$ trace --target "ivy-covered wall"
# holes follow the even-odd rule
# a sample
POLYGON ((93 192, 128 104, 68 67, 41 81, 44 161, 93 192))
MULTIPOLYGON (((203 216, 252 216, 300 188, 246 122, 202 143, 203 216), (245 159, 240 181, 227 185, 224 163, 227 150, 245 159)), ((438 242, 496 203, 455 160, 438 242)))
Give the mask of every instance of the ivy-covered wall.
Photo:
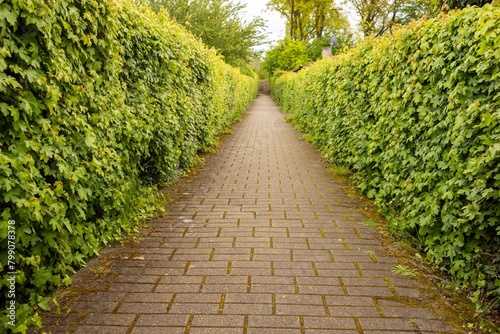
POLYGON ((194 164, 198 152, 216 145, 217 139, 245 110, 257 93, 258 81, 227 65, 179 25, 169 20, 166 13, 155 14, 147 8, 139 8, 130 0, 54 0, 8 1, 0 3, 0 177, 0 262, 3 268, 0 286, 3 301, 9 299, 8 272, 15 271, 16 327, 9 326, 9 318, 2 307, 0 333, 7 328, 23 333, 30 318, 33 324, 40 321, 33 311, 48 308, 48 293, 61 284, 69 284, 71 274, 103 246, 134 230, 141 221, 163 206, 162 199, 155 196, 157 185, 168 181, 194 164))
POLYGON ((346 165, 357 172, 354 177, 356 184, 390 217, 390 227, 394 232, 412 236, 435 266, 450 272, 461 285, 476 289, 473 299, 477 302, 486 294, 500 297, 500 10, 500 6, 487 5, 482 8, 468 8, 442 15, 435 19, 416 22, 385 37, 368 40, 345 54, 321 61, 298 73, 287 73, 278 78, 271 87, 273 96, 283 107, 299 130, 320 147, 325 157, 334 164, 346 165))

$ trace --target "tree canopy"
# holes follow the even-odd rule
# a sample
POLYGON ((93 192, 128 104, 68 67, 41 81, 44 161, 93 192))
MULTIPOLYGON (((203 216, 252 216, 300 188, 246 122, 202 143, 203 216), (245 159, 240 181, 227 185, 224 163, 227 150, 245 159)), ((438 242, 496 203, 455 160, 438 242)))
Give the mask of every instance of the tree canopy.
POLYGON ((372 34, 379 36, 389 31, 394 24, 407 24, 413 19, 417 20, 425 15, 436 16, 444 5, 452 9, 456 8, 460 9, 469 5, 471 6, 475 5, 480 7, 492 1, 490 0, 348 0, 353 6, 361 19, 360 27, 365 37, 372 34))
POLYGON ((240 13, 246 7, 237 1, 221 0, 149 0, 148 3, 156 12, 164 8, 169 14, 173 18, 202 40, 207 45, 216 49, 224 58, 227 63, 236 66, 241 66, 249 62, 253 56, 252 47, 262 44, 264 37, 262 30, 265 22, 260 18, 255 18, 247 22, 242 19, 240 13))
POLYGON ((336 7, 334 0, 270 0, 267 4, 268 8, 278 12, 286 19, 287 36, 275 46, 268 51, 262 64, 262 68, 272 77, 279 71, 288 71, 296 69, 308 63, 316 60, 322 56, 323 48, 329 46, 330 35, 334 35, 338 36, 339 46, 332 51, 335 53, 347 46, 352 46, 352 37, 347 19, 340 9, 336 7))
POLYGON ((289 38, 285 38, 284 40, 280 41, 278 45, 268 51, 262 64, 263 69, 268 72, 270 76, 274 75, 276 71, 280 70, 285 71, 290 71, 298 68, 311 61, 311 59, 308 54, 307 44, 305 42, 297 40, 293 40, 289 38))
POLYGON ((333 0, 270 0, 267 5, 270 9, 278 12, 287 19, 287 34, 291 40, 298 40, 306 42, 315 39, 324 37, 328 30, 332 31, 344 28, 348 25, 347 19, 335 5, 333 0))
POLYGON ((356 12, 361 18, 360 26, 361 30, 365 36, 373 34, 379 36, 389 31, 394 24, 407 24, 413 19, 418 19, 426 14, 431 15, 439 10, 438 0, 349 0, 356 12))

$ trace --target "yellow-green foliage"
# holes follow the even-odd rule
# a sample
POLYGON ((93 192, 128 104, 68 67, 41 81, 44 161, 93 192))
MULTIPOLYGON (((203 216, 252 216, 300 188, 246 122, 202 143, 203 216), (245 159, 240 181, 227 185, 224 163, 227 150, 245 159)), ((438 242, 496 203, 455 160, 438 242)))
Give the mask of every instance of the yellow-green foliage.
POLYGON ((284 74, 271 86, 273 95, 290 115, 293 123, 319 146, 327 159, 337 164, 346 165, 357 171, 355 180, 360 188, 391 216, 391 226, 395 232, 413 235, 435 265, 450 272, 462 285, 477 288, 474 298, 477 302, 484 293, 500 297, 500 6, 487 5, 482 8, 466 8, 432 20, 416 22, 385 37, 366 41, 346 54, 319 62, 301 72, 284 74))
MULTIPOLYGON (((10 326, 3 307, 1 317, 3 330, 25 331, 30 315, 38 308, 46 309, 49 303, 46 295, 58 285, 70 283, 70 275, 103 246, 133 230, 139 222, 162 206, 162 201, 155 197, 155 184, 162 184, 192 165, 198 152, 215 145, 218 137, 241 115, 257 93, 258 81, 223 63, 213 50, 209 50, 183 28, 170 20, 165 13, 155 14, 146 7, 137 8, 133 1, 55 0, 7 1, 0 3, 0 129, 0 211, 1 217, 0 248, 5 251, 10 244, 15 246, 14 252, 0 252, 0 262, 5 271, 16 271, 16 326, 10 326)), ((2 301, 8 299, 7 275, 2 273, 1 284, 2 301)), ((33 323, 40 320, 34 315, 33 323)))

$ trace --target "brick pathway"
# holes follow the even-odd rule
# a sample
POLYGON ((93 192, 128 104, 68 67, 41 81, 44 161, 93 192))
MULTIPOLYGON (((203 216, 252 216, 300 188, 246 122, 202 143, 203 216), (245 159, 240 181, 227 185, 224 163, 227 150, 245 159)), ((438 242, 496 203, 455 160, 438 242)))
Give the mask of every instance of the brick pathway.
POLYGON ((243 121, 235 127, 235 134, 226 138, 216 155, 209 156, 203 169, 189 182, 184 182, 177 191, 179 199, 169 206, 168 215, 151 223, 147 235, 141 242, 108 249, 74 277, 74 286, 62 294, 69 298, 73 294, 77 297, 68 304, 72 310, 69 314, 44 318, 46 329, 56 333, 190 333, 302 334, 339 333, 451 333, 452 329, 439 320, 439 312, 418 302, 422 299, 416 281, 391 273, 397 261, 386 254, 380 242, 378 232, 362 225, 366 218, 354 209, 354 200, 346 196, 327 172, 319 155, 284 119, 277 106, 269 97, 261 95, 256 99, 243 121))

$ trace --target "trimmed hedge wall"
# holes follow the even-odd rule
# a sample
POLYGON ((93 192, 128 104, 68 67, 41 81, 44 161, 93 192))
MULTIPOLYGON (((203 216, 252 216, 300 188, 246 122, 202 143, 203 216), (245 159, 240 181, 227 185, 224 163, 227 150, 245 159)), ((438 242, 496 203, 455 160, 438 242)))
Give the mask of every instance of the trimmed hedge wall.
POLYGON ((0 93, 2 97, 0 103, 0 212, 1 216, 0 249, 7 250, 9 243, 15 246, 15 252, 0 252, 2 268, 1 293, 3 300, 16 300, 16 326, 9 326, 7 314, 2 308, 1 319, 3 330, 25 331, 27 323, 40 323, 34 311, 48 308, 48 293, 61 284, 71 284, 70 276, 103 246, 133 230, 146 218, 161 208, 165 202, 156 196, 156 184, 163 184, 194 164, 197 152, 216 146, 218 137, 242 115, 257 93, 258 83, 256 77, 248 77, 228 65, 180 26, 169 20, 167 13, 156 14, 145 7, 137 8, 133 1, 58 0, 5 1, 0 4, 0 93), (8 297, 7 271, 17 271, 15 299, 8 297))
POLYGON ((274 97, 290 115, 291 121, 319 147, 331 163, 348 166, 357 172, 354 177, 356 183, 390 218, 390 226, 394 232, 413 236, 433 264, 452 274, 461 285, 475 289, 474 300, 478 303, 485 294, 500 298, 500 19, 500 6, 487 5, 480 9, 475 7, 449 13, 432 20, 415 22, 385 37, 368 40, 345 54, 321 61, 298 73, 286 73, 274 81, 271 88, 274 97))

